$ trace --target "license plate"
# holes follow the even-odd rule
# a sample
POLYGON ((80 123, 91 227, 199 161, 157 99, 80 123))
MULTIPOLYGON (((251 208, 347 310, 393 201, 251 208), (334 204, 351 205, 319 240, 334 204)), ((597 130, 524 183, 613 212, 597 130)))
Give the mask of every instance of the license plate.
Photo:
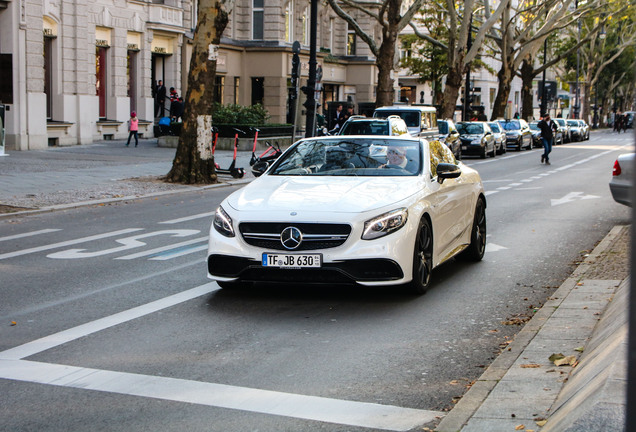
POLYGON ((321 266, 322 254, 284 254, 262 253, 262 265, 265 267, 290 268, 320 268, 321 266))

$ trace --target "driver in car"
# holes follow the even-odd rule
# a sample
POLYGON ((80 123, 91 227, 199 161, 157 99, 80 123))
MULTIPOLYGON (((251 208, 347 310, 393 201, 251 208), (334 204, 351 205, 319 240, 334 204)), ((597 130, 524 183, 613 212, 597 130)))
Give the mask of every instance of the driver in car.
POLYGON ((387 163, 381 167, 395 167, 406 168, 408 161, 406 155, 406 148, 402 147, 394 146, 396 147, 389 147, 387 150, 387 163))

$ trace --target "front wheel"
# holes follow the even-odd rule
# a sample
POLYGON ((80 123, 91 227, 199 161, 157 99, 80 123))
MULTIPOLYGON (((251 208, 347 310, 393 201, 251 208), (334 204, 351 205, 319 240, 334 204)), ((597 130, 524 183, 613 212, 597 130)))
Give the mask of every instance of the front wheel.
POLYGON ((465 259, 471 261, 480 261, 484 256, 486 244, 486 235, 487 231, 486 222, 485 203, 483 199, 479 198, 476 205, 474 218, 471 235, 471 241, 467 249, 462 252, 460 256, 465 259))
POLYGON ((433 235, 430 222, 426 218, 422 218, 419 225, 413 253, 413 258, 412 281, 406 286, 409 291, 416 294, 424 294, 427 290, 430 284, 433 262, 433 235))

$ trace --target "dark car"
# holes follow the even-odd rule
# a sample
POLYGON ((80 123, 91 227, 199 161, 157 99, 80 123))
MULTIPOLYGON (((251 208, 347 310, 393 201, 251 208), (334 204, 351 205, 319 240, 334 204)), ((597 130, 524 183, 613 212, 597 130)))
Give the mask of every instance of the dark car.
POLYGON ((494 136, 490 127, 487 122, 473 121, 475 122, 458 122, 456 125, 458 131, 460 135, 462 155, 477 155, 485 159, 487 155, 494 157, 496 149, 495 150, 494 136))
POLYGON ((568 143, 572 141, 572 132, 567 120, 563 118, 554 118, 553 121, 555 121, 561 130, 563 135, 563 141, 564 143, 568 143))
POLYGON ((506 133, 506 146, 515 148, 518 151, 524 149, 531 149, 533 142, 532 134, 528 124, 524 119, 512 119, 510 120, 500 120, 498 121, 506 133))
POLYGON ((446 144, 453 153, 458 161, 461 159, 461 144, 460 135, 453 121, 451 120, 438 120, 439 136, 439 141, 446 144))
MULTIPOLYGON (((529 125, 533 138, 533 147, 543 147, 543 144, 541 136, 541 132, 538 126, 539 121, 532 121, 529 125)), ((553 134, 554 142, 553 140, 554 145, 563 144, 563 135, 561 129, 557 123, 557 130, 553 134)))
POLYGON ((506 137, 505 132, 501 126, 499 122, 494 121, 492 122, 488 122, 488 124, 492 130, 495 142, 496 154, 502 154, 506 152, 506 137))

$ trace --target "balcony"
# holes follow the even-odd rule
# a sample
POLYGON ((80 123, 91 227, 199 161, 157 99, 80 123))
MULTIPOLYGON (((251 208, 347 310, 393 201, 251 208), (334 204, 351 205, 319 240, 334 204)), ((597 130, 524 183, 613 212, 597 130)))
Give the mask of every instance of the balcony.
MULTIPOLYGON (((149 18, 149 22, 165 25, 179 27, 183 27, 183 10, 181 7, 168 5, 166 0, 165 4, 160 4, 154 3, 150 5, 149 18)), ((174 4, 178 2, 170 2, 174 4)))

